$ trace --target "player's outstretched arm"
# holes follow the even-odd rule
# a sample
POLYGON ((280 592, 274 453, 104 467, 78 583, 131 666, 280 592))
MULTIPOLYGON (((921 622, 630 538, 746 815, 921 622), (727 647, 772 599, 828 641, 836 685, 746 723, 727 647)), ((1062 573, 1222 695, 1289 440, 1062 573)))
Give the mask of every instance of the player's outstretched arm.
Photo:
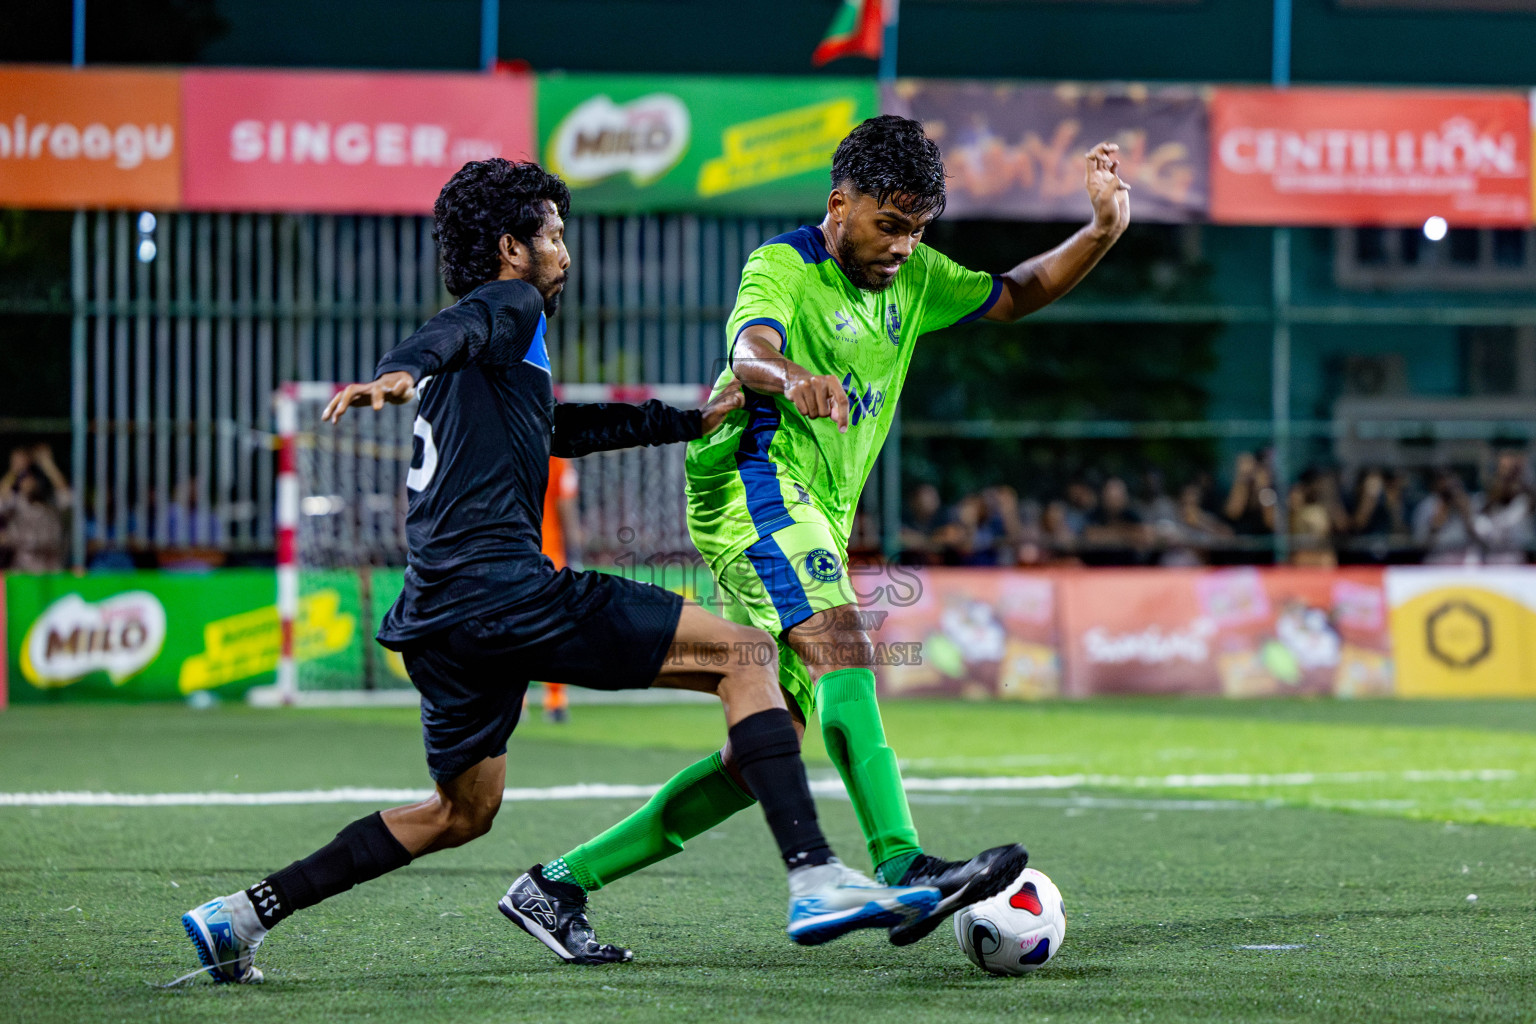
POLYGON ((385 373, 371 383, 356 383, 347 385, 331 399, 322 414, 322 422, 337 423, 347 408, 369 406, 377 412, 387 404, 404 404, 414 397, 415 378, 405 370, 385 373))
POLYGON ((564 458, 573 458, 599 451, 691 441, 713 431, 729 412, 742 407, 743 399, 739 383, 732 381, 699 410, 679 410, 654 399, 638 405, 619 403, 561 403, 555 407, 551 454, 564 458))
POLYGON ((783 338, 772 328, 765 325, 754 325, 741 330, 732 349, 732 370, 745 387, 762 394, 783 394, 807 419, 830 418, 845 434, 849 421, 848 397, 839 380, 833 375, 815 375, 782 354, 783 338))
POLYGON ((1129 187, 1118 176, 1118 146, 1104 141, 1086 155, 1086 187, 1094 212, 1094 220, 1054 249, 1026 260, 1002 276, 1004 287, 997 301, 983 317, 988 320, 1010 322, 1036 311, 1064 296, 1084 278, 1112 246, 1129 224, 1129 187))

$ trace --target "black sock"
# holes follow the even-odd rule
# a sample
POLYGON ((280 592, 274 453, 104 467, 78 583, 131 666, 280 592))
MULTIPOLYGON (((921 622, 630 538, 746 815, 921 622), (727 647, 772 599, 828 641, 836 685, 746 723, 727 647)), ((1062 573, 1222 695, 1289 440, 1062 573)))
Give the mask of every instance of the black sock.
POLYGON ((270 928, 297 910, 307 907, 410 863, 412 857, 389 830, 379 812, 347 825, 331 843, 305 858, 296 861, 246 890, 264 927, 270 928))
POLYGON ((771 709, 746 717, 728 730, 733 760, 751 791, 763 808, 769 826, 780 847, 786 866, 791 869, 827 863, 833 854, 819 827, 800 752, 800 744, 787 709, 771 709))

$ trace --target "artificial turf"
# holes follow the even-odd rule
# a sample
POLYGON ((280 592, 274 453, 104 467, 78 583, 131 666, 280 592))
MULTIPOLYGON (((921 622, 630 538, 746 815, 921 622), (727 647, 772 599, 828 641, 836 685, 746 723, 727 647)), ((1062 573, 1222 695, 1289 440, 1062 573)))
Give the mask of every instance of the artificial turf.
MULTIPOLYGON (((10 1020, 228 1021, 805 1020, 1525 1021, 1536 1012, 1536 704, 1464 704, 1105 701, 1077 704, 890 703, 887 727, 910 777, 1024 775, 1035 788, 994 792, 913 792, 914 817, 933 851, 952 856, 1018 838, 1065 893, 1069 924, 1063 952, 1042 971, 1022 979, 990 978, 964 961, 948 930, 900 951, 873 932, 807 950, 785 940, 783 874, 760 814, 747 812, 691 843, 687 852, 594 895, 591 914, 601 936, 636 948, 633 965, 568 969, 494 913, 493 902, 520 870, 564 851, 635 806, 634 799, 508 803, 488 838, 432 857, 300 914, 276 929, 258 957, 269 979, 260 987, 153 987, 197 966, 176 919, 197 901, 230 891, 314 848, 370 807, 354 804, 208 808, 0 807, 0 968, 10 1020)), ((0 791, 255 792, 347 786, 425 787, 418 727, 408 711, 254 711, 242 708, 56 706, 0 714, 0 791)), ((572 782, 659 782, 720 739, 719 710, 704 706, 578 707, 567 727, 530 721, 511 744, 509 785, 547 786, 572 782)), ((863 867, 865 856, 847 803, 822 800, 823 824, 843 857, 863 867)), ((830 774, 813 733, 806 754, 814 777, 830 774)))

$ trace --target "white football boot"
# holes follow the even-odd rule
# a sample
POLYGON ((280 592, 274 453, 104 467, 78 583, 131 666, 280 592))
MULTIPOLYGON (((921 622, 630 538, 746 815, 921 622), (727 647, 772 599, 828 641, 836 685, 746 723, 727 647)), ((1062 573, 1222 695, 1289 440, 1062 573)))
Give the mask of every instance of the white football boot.
POLYGON ((263 927, 247 894, 243 890, 232 895, 212 900, 187 912, 182 917, 183 926, 208 974, 218 983, 260 983, 263 979, 262 972, 253 965, 254 955, 268 931, 263 927))
POLYGON ((931 887, 885 887, 834 858, 826 864, 796 868, 788 873, 790 897, 787 933, 795 943, 816 946, 861 928, 890 928, 931 914, 941 899, 939 889, 931 887))

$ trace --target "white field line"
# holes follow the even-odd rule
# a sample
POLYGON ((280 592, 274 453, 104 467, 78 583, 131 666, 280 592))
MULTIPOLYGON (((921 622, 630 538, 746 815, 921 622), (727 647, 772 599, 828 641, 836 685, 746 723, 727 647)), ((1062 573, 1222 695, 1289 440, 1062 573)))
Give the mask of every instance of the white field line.
MULTIPOLYGON (((1016 792, 1083 788, 1166 789, 1244 787, 1291 787, 1324 784, 1395 781, 1418 782, 1489 782, 1514 780, 1521 773, 1506 769, 1385 772, 1180 774, 1161 776, 1129 776, 1089 774, 993 777, 906 778, 905 788, 914 794, 1016 792)), ((260 792, 147 793, 67 792, 0 793, 0 807, 83 806, 148 807, 197 806, 262 806, 337 803, 403 803, 425 799, 430 792, 423 788, 340 787, 329 789, 260 792)), ((598 783, 535 788, 525 787, 508 788, 503 794, 506 802, 567 801, 602 799, 645 799, 655 794, 660 786, 598 783)), ((840 779, 822 779, 811 783, 812 793, 822 797, 847 798, 840 779)))

